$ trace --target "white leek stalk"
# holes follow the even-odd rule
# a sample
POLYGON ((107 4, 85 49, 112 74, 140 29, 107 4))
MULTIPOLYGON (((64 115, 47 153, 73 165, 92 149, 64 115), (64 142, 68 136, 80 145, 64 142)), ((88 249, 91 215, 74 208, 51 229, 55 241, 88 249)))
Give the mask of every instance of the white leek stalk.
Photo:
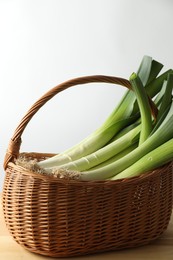
MULTIPOLYGON (((101 163, 106 161, 112 157, 119 153, 133 144, 139 139, 139 135, 141 127, 141 125, 139 125, 123 136, 114 141, 93 153, 92 153, 87 156, 81 158, 72 162, 58 166, 55 166, 56 170, 57 169, 61 168, 71 170, 82 171, 87 170, 101 163)), ((50 171, 50 166, 49 169, 50 171)), ((53 171, 53 166, 52 169, 53 171)))

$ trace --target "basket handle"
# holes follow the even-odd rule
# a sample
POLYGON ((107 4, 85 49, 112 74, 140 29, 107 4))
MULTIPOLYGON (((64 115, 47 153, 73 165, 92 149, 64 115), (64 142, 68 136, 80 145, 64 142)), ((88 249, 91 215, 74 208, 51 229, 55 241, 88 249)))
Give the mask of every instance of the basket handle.
MULTIPOLYGON (((4 162, 4 169, 6 169, 9 162, 15 161, 13 160, 18 157, 21 143, 22 142, 21 138, 22 134, 30 120, 43 105, 53 97, 60 92, 70 87, 81 84, 92 83, 102 83, 109 83, 121 85, 126 87, 131 90, 133 90, 129 81, 123 78, 110 76, 98 75, 94 75, 92 76, 87 76, 75 78, 64 82, 58 85, 51 89, 35 102, 22 119, 15 131, 14 134, 9 143, 8 148, 5 155, 4 162)), ((153 113, 154 109, 153 110, 154 105, 151 99, 149 99, 152 112, 152 113, 155 114, 155 112, 153 113)))

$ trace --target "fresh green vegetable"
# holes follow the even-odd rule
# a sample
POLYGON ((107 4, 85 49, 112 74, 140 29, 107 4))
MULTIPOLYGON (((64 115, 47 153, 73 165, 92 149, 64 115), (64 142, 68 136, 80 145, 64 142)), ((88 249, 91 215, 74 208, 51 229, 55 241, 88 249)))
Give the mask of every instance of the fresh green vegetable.
MULTIPOLYGON (((38 166, 44 168, 58 166, 68 163, 90 154, 105 146, 115 135, 125 127, 136 121, 137 118, 139 118, 139 111, 138 106, 134 109, 136 101, 136 97, 134 93, 130 90, 128 90, 122 99, 119 104, 113 111, 104 123, 99 128, 86 138, 76 145, 52 158, 43 161, 38 163, 38 166)), ((160 66, 153 66, 151 61, 151 71, 148 71, 147 76, 147 80, 152 72, 156 77, 160 70, 161 64, 157 62, 152 63, 155 64, 160 64, 160 66)), ((143 68, 147 63, 149 59, 148 60, 148 56, 144 56, 144 57, 140 65, 138 70, 141 75, 145 74, 145 70, 143 68)), ((158 90, 160 87, 160 83, 164 80, 166 75, 163 75, 158 81, 158 90)), ((157 93, 157 83, 154 84, 155 93, 157 93)), ((147 85, 146 88, 147 90, 147 85)))
POLYGON ((158 76, 163 66, 162 64, 154 60, 148 56, 144 56, 138 70, 130 76, 130 82, 133 89, 127 91, 119 104, 114 110, 103 124, 94 132, 78 144, 63 152, 46 160, 37 163, 37 166, 44 169, 48 173, 59 171, 64 171, 67 177, 67 171, 70 179, 70 171, 76 172, 79 179, 84 181, 95 180, 115 179, 126 178, 139 175, 147 171, 152 170, 172 160, 173 158, 173 102, 172 98, 173 80, 173 70, 171 69, 158 76))
POLYGON ((163 83, 165 86, 165 91, 161 105, 159 111, 157 118, 157 122, 163 114, 167 108, 169 108, 170 105, 172 101, 172 97, 173 83, 173 74, 169 73, 168 76, 167 80, 163 83))
POLYGON ((142 124, 140 136, 139 144, 143 143, 148 137, 150 134, 152 130, 152 119, 151 115, 149 102, 148 97, 140 79, 138 75, 137 77, 137 74, 133 73, 130 78, 130 81, 132 85, 134 91, 136 95, 139 106, 139 108, 141 116, 141 120, 142 124))
POLYGON ((122 151, 115 155, 109 159, 88 170, 88 171, 92 170, 90 171, 101 168, 104 166, 111 164, 113 162, 114 162, 128 154, 132 151, 137 148, 138 144, 138 138, 136 138, 136 143, 134 139, 134 143, 128 147, 126 148, 122 151))
POLYGON ((82 171, 87 170, 103 162, 104 162, 117 154, 121 152, 125 149, 134 144, 139 137, 140 130, 141 128, 141 124, 123 136, 114 141, 93 153, 89 155, 65 164, 59 166, 56 166, 57 169, 63 167, 63 169, 82 171))
POLYGON ((133 164, 138 160, 153 150, 166 142, 170 139, 173 138, 173 133, 172 129, 173 123, 173 103, 172 105, 169 112, 167 116, 159 128, 144 142, 130 153, 118 160, 106 166, 96 170, 90 171, 85 171, 81 172, 81 178, 82 180, 99 179, 103 179, 101 180, 107 179, 116 175, 127 168, 133 164))
POLYGON ((168 162, 172 161, 173 157, 173 139, 170 139, 170 140, 166 142, 160 146, 150 152, 144 156, 136 162, 126 169, 117 175, 112 178, 112 180, 116 180, 119 179, 132 177, 140 175, 142 173, 153 170, 161 166, 162 166, 168 162))
MULTIPOLYGON (((99 129, 96 131, 86 139, 72 149, 64 152, 58 155, 44 161, 39 162, 38 165, 41 167, 52 167, 62 165, 78 159, 85 156, 95 152, 96 151, 101 148, 117 133, 124 127, 128 124, 135 121, 136 117, 134 115, 133 117, 129 117, 121 120, 116 121, 115 123, 109 126, 103 127, 99 129)), ((119 113, 117 111, 117 118, 119 117, 119 113)))

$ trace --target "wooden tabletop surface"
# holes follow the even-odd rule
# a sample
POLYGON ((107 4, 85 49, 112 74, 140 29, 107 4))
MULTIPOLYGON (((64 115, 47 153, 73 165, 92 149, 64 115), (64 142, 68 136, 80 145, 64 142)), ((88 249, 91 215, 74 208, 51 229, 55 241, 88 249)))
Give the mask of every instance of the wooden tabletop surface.
MULTIPOLYGON (((132 249, 118 251, 114 252, 98 254, 80 257, 74 258, 56 258, 59 259, 70 259, 75 260, 73 259, 82 260, 111 260, 115 259, 118 260, 158 260, 173 260, 173 214, 168 228, 162 236, 151 244, 132 249)), ((17 244, 9 234, 4 221, 2 210, 2 203, 0 203, 0 260, 41 260, 56 259, 52 258, 38 255, 27 251, 17 244)), ((2 202, 1 196, 0 199, 2 202)))

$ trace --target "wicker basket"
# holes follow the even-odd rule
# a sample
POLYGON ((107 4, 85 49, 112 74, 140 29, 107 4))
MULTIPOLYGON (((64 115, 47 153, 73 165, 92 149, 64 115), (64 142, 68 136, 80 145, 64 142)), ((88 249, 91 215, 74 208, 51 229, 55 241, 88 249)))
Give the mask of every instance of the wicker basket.
MULTIPOLYGON (((51 90, 38 100, 30 109, 17 128, 10 142, 4 161, 4 166, 6 173, 3 191, 3 208, 6 224, 15 241, 31 252, 54 257, 65 257, 89 254, 99 252, 108 251, 139 246, 149 243, 159 237, 167 228, 170 218, 172 210, 172 187, 173 183, 172 164, 170 163, 153 171, 138 177, 113 181, 93 181, 61 180, 54 177, 34 173, 19 166, 14 163, 14 159, 18 157, 20 148, 21 136, 27 124, 40 107, 44 105, 47 101, 59 92, 74 85, 92 82, 106 82, 123 85, 130 88, 129 82, 125 79, 105 76, 89 76, 71 80, 61 84, 51 90)), ((52 156, 51 154, 25 153, 27 157, 40 160, 52 156)))

